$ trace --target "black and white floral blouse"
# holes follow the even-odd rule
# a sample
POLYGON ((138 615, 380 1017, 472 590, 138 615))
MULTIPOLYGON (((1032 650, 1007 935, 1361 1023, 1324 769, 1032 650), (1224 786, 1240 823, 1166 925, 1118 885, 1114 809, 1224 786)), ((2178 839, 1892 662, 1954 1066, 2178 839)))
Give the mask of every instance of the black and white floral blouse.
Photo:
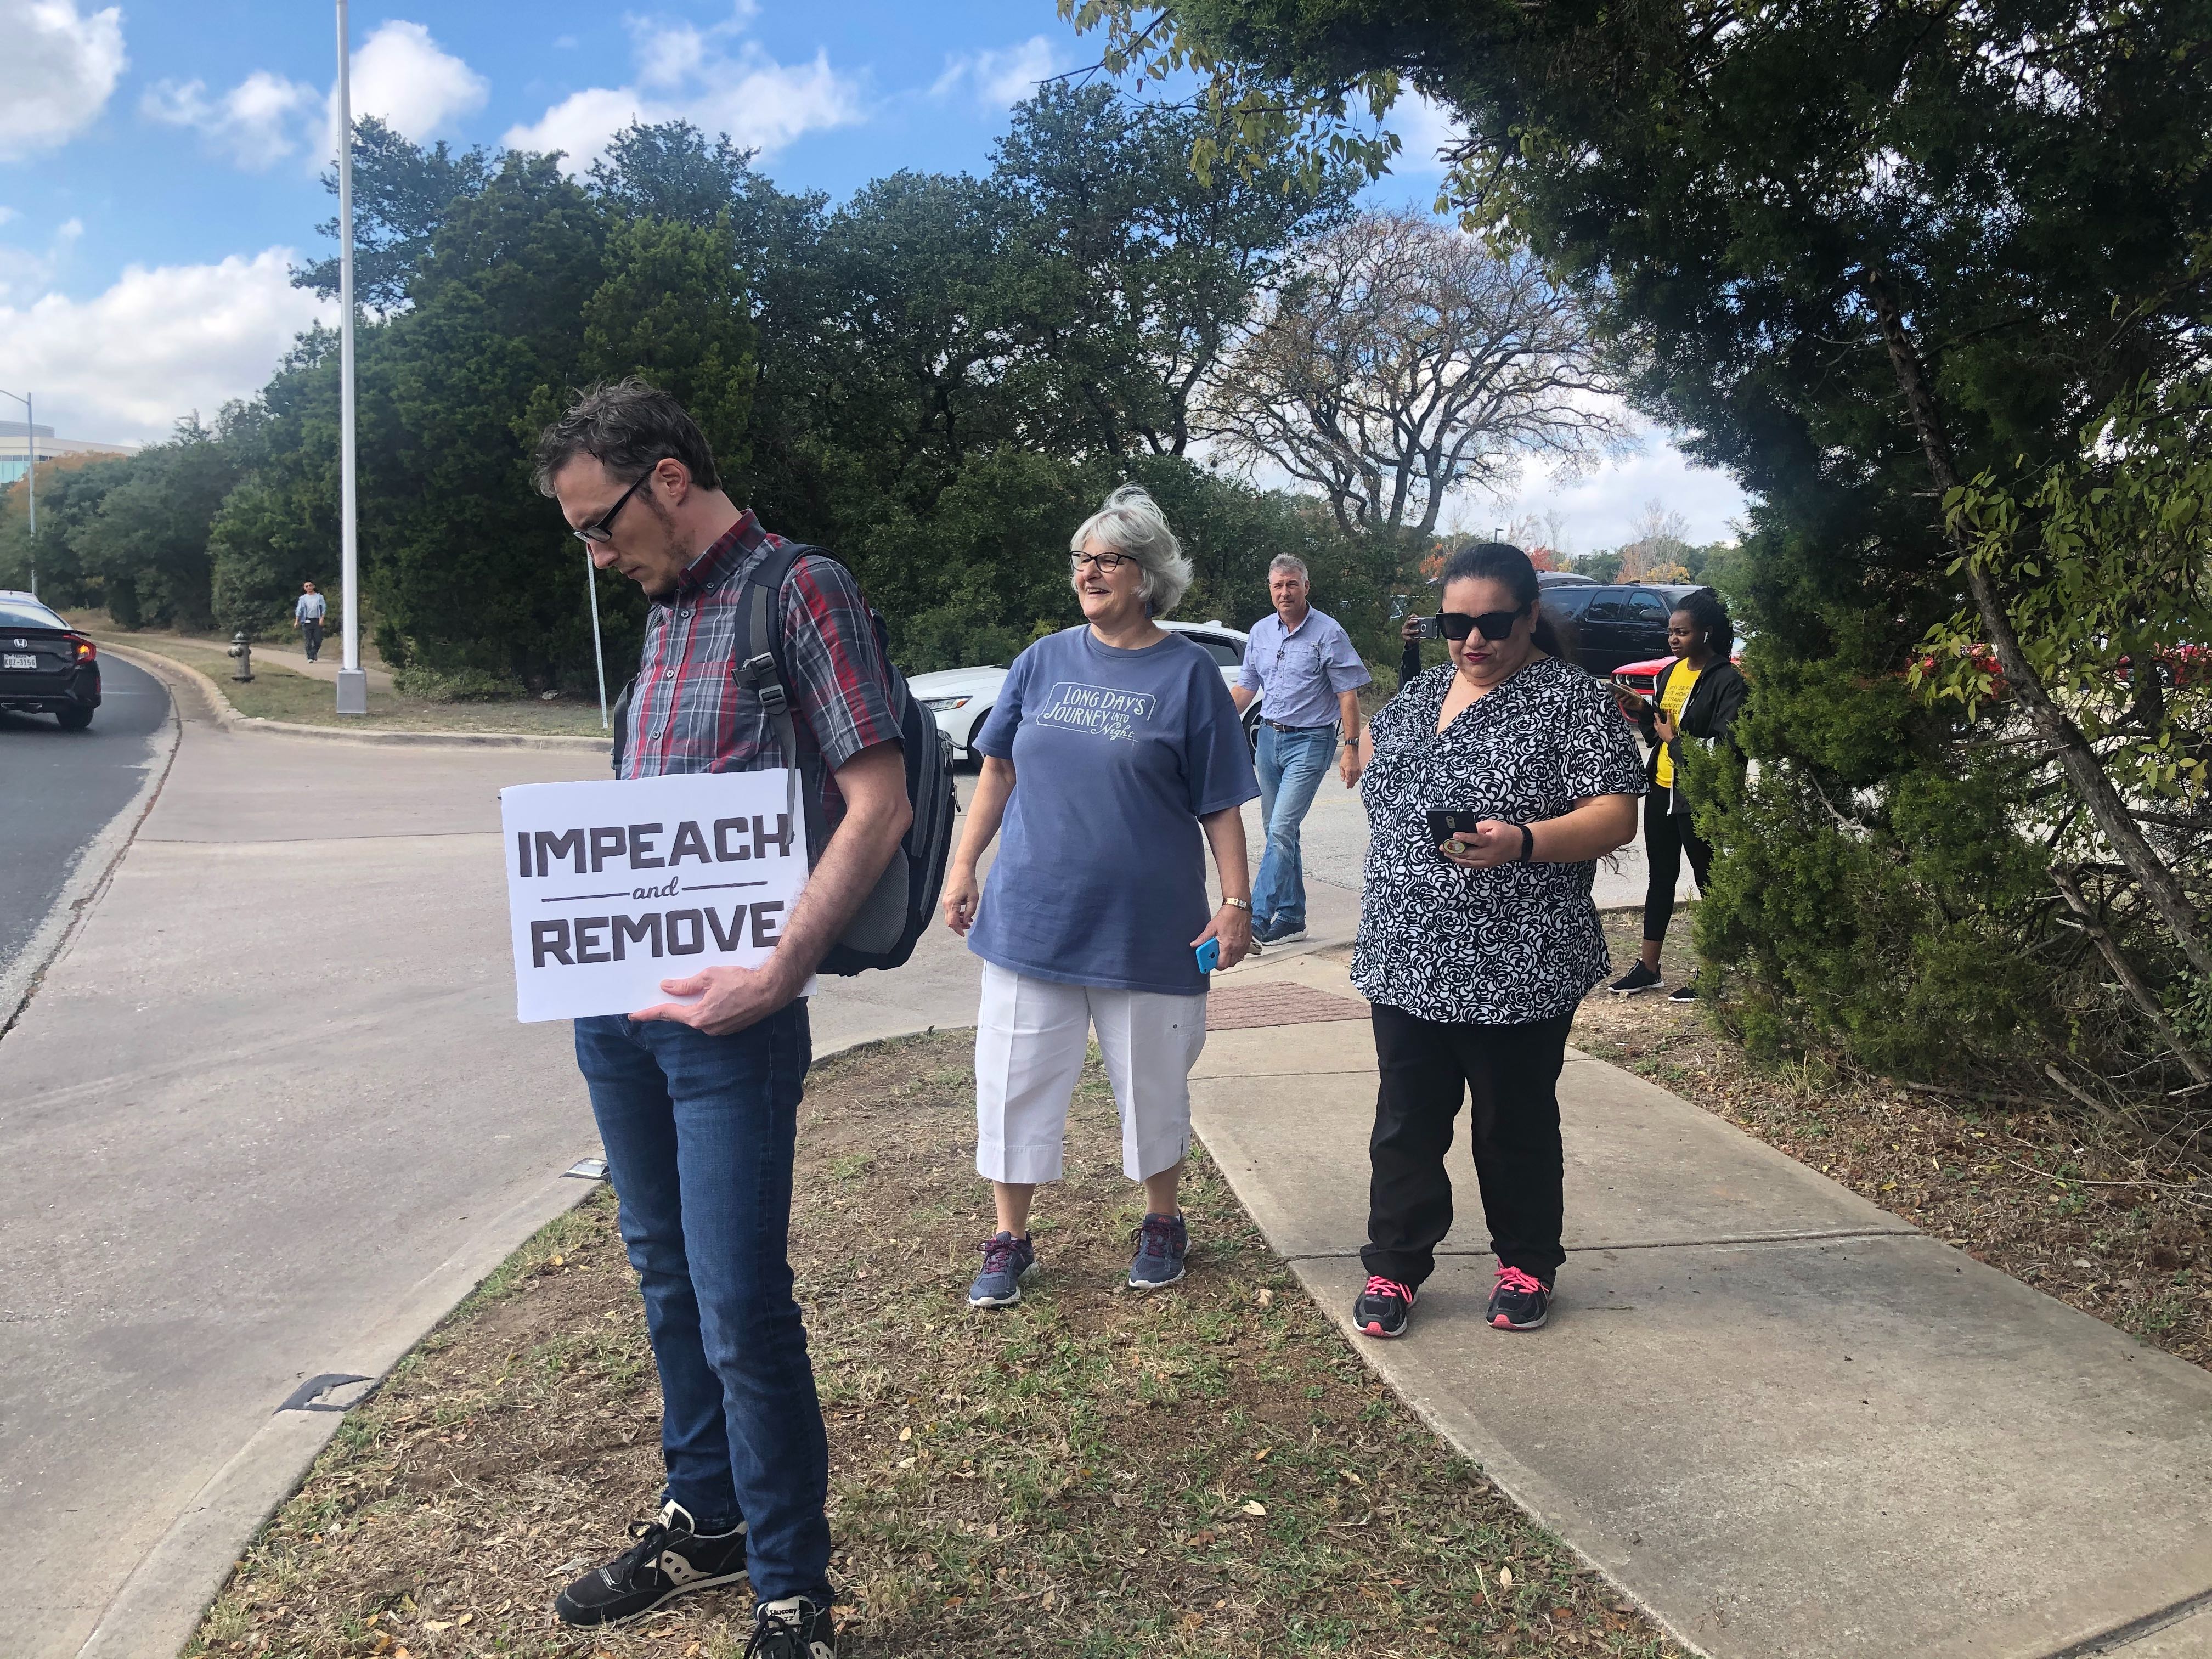
POLYGON ((1372 719, 1373 757, 1360 787, 1370 827, 1352 981, 1368 999, 1435 1022, 1502 1024, 1540 1020, 1570 1012, 1609 969, 1607 952, 1592 898, 1595 863, 1535 863, 1472 871, 1445 860, 1430 842, 1428 811, 1471 808, 1484 817, 1528 823, 1558 817, 1592 796, 1644 794, 1648 785, 1633 731, 1597 679, 1555 659, 1540 657, 1462 710, 1440 735, 1436 722, 1456 671, 1448 664, 1415 678, 1372 719))

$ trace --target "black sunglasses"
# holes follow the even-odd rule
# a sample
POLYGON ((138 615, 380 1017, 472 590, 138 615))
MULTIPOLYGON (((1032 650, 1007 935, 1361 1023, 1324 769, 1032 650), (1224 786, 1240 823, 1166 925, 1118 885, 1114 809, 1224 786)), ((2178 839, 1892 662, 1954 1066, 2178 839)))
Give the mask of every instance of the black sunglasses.
POLYGON ((655 475, 659 462, 656 460, 623 494, 605 513, 592 524, 571 530, 573 536, 588 544, 605 544, 611 541, 611 524, 623 507, 639 489, 655 475))
POLYGON ((1494 642, 1508 638, 1517 620, 1529 609, 1526 605, 1510 611, 1500 611, 1475 615, 1447 611, 1440 613, 1437 618, 1438 629, 1443 636, 1451 641, 1463 641, 1478 630, 1485 639, 1494 642))

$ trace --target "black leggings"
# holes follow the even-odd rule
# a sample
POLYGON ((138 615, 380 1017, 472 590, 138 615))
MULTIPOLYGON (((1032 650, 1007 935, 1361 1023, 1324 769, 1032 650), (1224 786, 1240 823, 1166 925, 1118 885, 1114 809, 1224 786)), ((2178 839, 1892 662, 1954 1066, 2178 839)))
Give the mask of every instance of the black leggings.
POLYGON ((1562 1262, 1563 1155, 1556 1089, 1573 1013, 1511 1026, 1435 1023, 1379 1002, 1370 1011, 1380 1076, 1372 1138, 1369 1242, 1360 1253, 1367 1271, 1417 1288, 1433 1271, 1435 1249, 1454 1224, 1453 1192, 1445 1164, 1462 1103, 1469 1103, 1468 1141, 1492 1251, 1503 1265, 1520 1268, 1549 1286, 1562 1262))
POLYGON ((1697 834, 1689 814, 1671 813, 1672 791, 1655 786, 1644 800, 1644 848, 1650 877, 1642 937, 1648 941, 1664 940, 1674 910, 1682 857, 1686 853, 1700 896, 1706 891, 1712 855, 1711 845, 1697 834))

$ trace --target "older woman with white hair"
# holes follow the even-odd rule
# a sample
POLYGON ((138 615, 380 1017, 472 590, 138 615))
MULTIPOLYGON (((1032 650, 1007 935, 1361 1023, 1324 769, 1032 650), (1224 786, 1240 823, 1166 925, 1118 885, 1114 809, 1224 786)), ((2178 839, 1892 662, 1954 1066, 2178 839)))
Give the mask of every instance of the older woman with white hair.
POLYGON ((1133 484, 1116 489, 1072 538, 1072 578, 1086 623, 1035 642, 1017 658, 974 746, 985 757, 962 842, 945 882, 944 918, 985 961, 975 1052, 979 1173, 994 1182, 998 1227, 969 1297, 972 1305, 1003 1308, 1021 1300, 1020 1279, 1037 1263, 1028 1223, 1036 1184, 1060 1178, 1066 1116, 1093 1028, 1121 1115, 1125 1175, 1145 1186, 1147 1212, 1128 1280, 1135 1289, 1156 1289, 1182 1279, 1189 1241, 1176 1196, 1189 1137, 1188 1072, 1204 1046, 1206 963, 1231 967, 1250 950, 1249 880, 1241 806, 1259 791, 1237 710, 1212 659, 1185 637, 1157 624, 1189 587, 1193 570, 1155 501, 1133 484), (1224 897, 1218 910, 1207 904, 1204 846, 1211 846, 1224 897), (987 884, 979 893, 977 864, 1003 826, 1004 838, 987 884))

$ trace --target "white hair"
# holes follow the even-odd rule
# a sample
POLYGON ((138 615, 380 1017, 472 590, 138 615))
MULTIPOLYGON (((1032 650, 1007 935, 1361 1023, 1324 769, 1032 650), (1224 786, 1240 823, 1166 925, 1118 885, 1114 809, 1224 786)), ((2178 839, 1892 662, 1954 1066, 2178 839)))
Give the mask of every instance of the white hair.
POLYGON ((1083 551, 1087 543, 1095 541, 1103 550, 1121 554, 1135 561, 1141 573, 1140 595, 1146 599, 1151 616, 1164 616, 1172 611, 1191 586, 1194 574, 1191 561, 1182 552, 1158 505, 1141 486, 1127 483, 1110 492, 1099 510, 1084 521, 1070 540, 1071 554, 1083 551))
POLYGON ((1302 579, 1310 580, 1308 568, 1303 560, 1291 554, 1281 553, 1273 558, 1268 568, 1270 575, 1281 572, 1292 572, 1302 579))

